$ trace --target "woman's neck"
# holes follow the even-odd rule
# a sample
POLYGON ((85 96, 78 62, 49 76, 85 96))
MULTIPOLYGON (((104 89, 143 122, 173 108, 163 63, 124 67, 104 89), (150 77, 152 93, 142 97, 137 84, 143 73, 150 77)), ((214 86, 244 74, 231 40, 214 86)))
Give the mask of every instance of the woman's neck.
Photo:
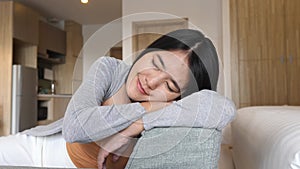
POLYGON ((128 96, 126 91, 126 87, 124 83, 121 88, 111 97, 103 102, 102 105, 114 105, 127 104, 132 102, 132 101, 128 96))

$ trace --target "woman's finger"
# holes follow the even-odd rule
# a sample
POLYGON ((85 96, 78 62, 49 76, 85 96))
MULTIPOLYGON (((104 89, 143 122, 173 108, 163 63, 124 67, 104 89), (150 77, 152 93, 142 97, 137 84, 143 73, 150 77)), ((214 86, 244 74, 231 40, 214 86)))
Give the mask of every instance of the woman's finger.
POLYGON ((113 154, 112 158, 113 162, 115 162, 121 157, 119 155, 113 154))
POLYGON ((110 153, 102 149, 100 149, 98 155, 97 159, 98 165, 98 169, 104 169, 102 168, 106 166, 103 164, 105 164, 105 160, 106 158, 109 154, 110 153))

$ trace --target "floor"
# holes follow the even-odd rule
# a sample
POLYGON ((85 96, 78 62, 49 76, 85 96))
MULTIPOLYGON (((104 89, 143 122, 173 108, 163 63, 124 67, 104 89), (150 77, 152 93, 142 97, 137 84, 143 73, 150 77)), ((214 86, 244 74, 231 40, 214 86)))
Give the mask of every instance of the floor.
POLYGON ((219 167, 217 168, 222 169, 235 169, 232 157, 231 147, 228 145, 222 145, 221 148, 220 158, 219 163, 219 167))

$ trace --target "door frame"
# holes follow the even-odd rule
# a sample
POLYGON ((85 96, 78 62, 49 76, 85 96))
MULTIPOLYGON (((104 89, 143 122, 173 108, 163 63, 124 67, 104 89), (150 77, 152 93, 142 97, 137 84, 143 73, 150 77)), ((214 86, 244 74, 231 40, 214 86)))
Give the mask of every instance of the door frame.
MULTIPOLYGON (((145 33, 153 33, 162 34, 162 32, 145 32, 142 30, 146 27, 151 27, 170 26, 177 26, 175 25, 181 26, 185 28, 188 28, 188 18, 177 18, 175 19, 164 19, 156 20, 138 21, 132 22, 132 36, 133 34, 132 41, 132 53, 134 53, 137 51, 138 47, 138 37, 137 35, 145 33)), ((133 60, 135 59, 135 56, 132 57, 134 57, 133 60)))

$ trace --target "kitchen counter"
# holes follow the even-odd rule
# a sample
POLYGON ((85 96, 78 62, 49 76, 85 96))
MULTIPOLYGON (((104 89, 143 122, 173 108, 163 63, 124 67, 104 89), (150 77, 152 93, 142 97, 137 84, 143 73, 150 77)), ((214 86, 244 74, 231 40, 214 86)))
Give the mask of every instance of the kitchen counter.
POLYGON ((43 118, 40 118, 41 121, 39 123, 40 125, 45 124, 47 124, 57 120, 64 116, 66 110, 70 100, 72 96, 71 94, 38 94, 38 107, 42 109, 47 109, 46 113, 48 113, 46 115, 42 114, 41 115, 40 117, 43 117, 43 118), (47 118, 44 120, 41 120, 45 117, 47 118))
POLYGON ((57 98, 72 97, 72 95, 70 94, 39 94, 36 96, 41 97, 52 97, 50 98, 54 97, 57 98))
POLYGON ((70 98, 73 96, 70 94, 39 94, 37 95, 38 99, 43 99, 58 98, 70 98))

